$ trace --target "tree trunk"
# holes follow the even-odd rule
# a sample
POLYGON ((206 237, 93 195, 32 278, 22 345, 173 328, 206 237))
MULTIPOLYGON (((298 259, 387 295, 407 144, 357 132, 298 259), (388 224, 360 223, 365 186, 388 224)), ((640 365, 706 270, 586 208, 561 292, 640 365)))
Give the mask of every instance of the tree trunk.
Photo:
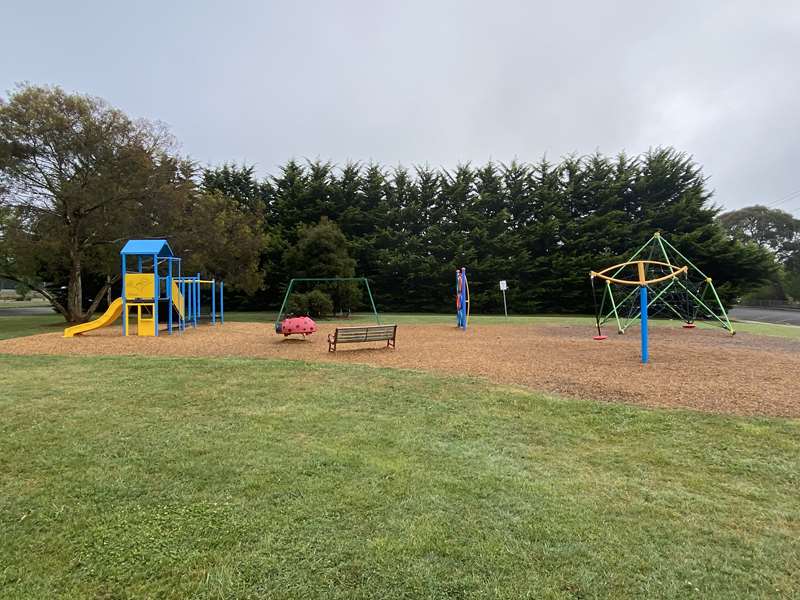
POLYGON ((1 272, 0 276, 13 281, 27 285, 31 289, 42 295, 51 305, 57 311, 69 322, 69 314, 67 310, 44 286, 18 277, 9 273, 1 272))
POLYGON ((86 318, 82 305, 83 296, 82 291, 82 270, 80 249, 77 239, 72 239, 70 254, 71 264, 68 284, 67 307, 70 322, 75 323, 85 322, 86 318))
POLYGON ((112 277, 107 275, 106 283, 98 292, 84 315, 84 320, 88 320, 93 316, 104 296, 107 296, 108 306, 111 304, 110 295, 111 286, 120 278, 117 276, 112 277))

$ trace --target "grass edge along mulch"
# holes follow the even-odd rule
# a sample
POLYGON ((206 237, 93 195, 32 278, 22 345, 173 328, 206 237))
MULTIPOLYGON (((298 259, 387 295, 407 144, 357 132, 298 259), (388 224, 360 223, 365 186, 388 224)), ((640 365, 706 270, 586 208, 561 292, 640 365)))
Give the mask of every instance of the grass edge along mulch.
POLYGON ((0 358, 3 420, 0 424, 0 520, 7 541, 0 547, 0 596, 38 598, 59 596, 347 598, 468 597, 687 597, 790 596, 800 585, 797 497, 800 421, 730 417, 559 399, 466 378, 364 366, 242 359, 4 356, 0 358))

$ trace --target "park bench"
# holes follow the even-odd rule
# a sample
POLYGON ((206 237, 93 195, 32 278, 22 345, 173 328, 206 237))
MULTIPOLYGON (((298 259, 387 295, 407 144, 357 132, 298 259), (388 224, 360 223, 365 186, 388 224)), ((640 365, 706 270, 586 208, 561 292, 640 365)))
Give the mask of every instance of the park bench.
POLYGON ((335 352, 337 344, 352 343, 386 341, 388 347, 395 347, 396 334, 397 324, 391 324, 389 325, 381 325, 350 327, 337 327, 334 332, 328 335, 329 352, 335 352))

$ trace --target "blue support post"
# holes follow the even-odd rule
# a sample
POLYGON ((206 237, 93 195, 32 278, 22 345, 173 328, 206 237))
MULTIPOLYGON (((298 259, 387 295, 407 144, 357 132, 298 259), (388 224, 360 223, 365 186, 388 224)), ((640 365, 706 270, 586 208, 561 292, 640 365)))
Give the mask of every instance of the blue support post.
POLYGON ((647 285, 640 285, 640 302, 641 324, 641 362, 644 364, 648 363, 649 354, 648 351, 648 300, 647 285))
POLYGON ((222 280, 220 283, 220 320, 221 324, 224 324, 224 299, 223 295, 224 283, 222 280))
POLYGON ((183 299, 183 315, 180 325, 181 331, 185 331, 186 325, 186 319, 188 315, 188 303, 186 299, 186 285, 185 281, 181 278, 181 292, 183 299))
POLYGON ((121 266, 122 288, 122 298, 123 320, 123 336, 127 336, 127 316, 126 293, 126 284, 125 280, 126 270, 126 256, 124 253, 121 257, 121 266))
POLYGON ((142 256, 137 256, 137 264, 138 272, 141 273, 142 273, 143 269, 142 258, 142 256))
MULTIPOLYGON (((185 316, 185 297, 183 293, 183 282, 179 279, 178 285, 179 293, 180 291, 182 297, 184 297, 184 307, 183 305, 184 314, 185 316)), ((183 325, 183 320, 181 316, 179 314, 179 322, 178 324, 180 332, 184 330, 183 325)), ((179 277, 180 279, 180 274, 179 277)))
POLYGON ((216 288, 215 281, 213 278, 211 281, 211 301, 212 305, 211 312, 211 321, 212 325, 216 323, 216 288))
POLYGON ((172 284, 173 280, 172 269, 172 260, 171 257, 168 261, 167 293, 168 309, 168 332, 171 336, 172 333, 173 321, 173 307, 172 284))
MULTIPOLYGON (((200 289, 200 281, 201 277, 199 271, 196 275, 197 281, 197 318, 199 320, 201 308, 200 289)), ((197 324, 197 319, 196 321, 197 324)))
POLYGON ((191 293, 192 297, 192 304, 193 308, 192 313, 192 326, 195 327, 197 326, 197 308, 198 310, 197 301, 197 296, 196 294, 197 290, 197 286, 196 277, 192 275, 191 279, 191 283, 192 289, 191 293))
POLYGON ((183 298, 183 316, 179 315, 179 331, 184 331, 184 320, 186 307, 185 304, 185 296, 183 292, 184 286, 182 279, 181 268, 181 261, 179 258, 177 261, 178 275, 179 283, 178 288, 181 293, 181 297, 183 298))
POLYGON ((154 287, 154 302, 153 309, 154 331, 154 336, 158 336, 159 330, 159 322, 158 309, 160 293, 160 286, 158 268, 158 260, 157 255, 153 254, 154 287))
POLYGON ((189 307, 189 311, 187 316, 190 326, 194 327, 194 283, 192 278, 189 278, 187 282, 187 291, 189 307))

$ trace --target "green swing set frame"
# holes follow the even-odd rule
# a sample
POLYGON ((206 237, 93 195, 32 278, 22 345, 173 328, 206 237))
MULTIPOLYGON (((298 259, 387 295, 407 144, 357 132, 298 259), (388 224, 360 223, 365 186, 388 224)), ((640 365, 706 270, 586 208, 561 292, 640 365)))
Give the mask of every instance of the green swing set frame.
POLYGON ((289 296, 296 283, 301 282, 363 282, 366 288, 373 314, 377 324, 381 324, 380 317, 377 310, 369 284, 368 279, 364 277, 352 277, 342 278, 334 277, 332 278, 294 278, 290 280, 289 284, 276 320, 276 327, 280 324, 288 301, 289 296))

